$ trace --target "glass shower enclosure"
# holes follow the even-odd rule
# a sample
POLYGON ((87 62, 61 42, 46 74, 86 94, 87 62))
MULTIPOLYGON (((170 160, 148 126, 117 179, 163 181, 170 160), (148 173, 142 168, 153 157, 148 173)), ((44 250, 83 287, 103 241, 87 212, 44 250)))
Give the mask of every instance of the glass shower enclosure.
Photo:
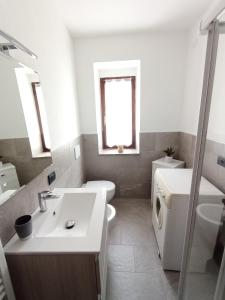
POLYGON ((204 176, 208 179, 221 190, 225 191, 225 33, 225 24, 222 18, 214 20, 209 26, 203 86, 199 122, 196 142, 191 191, 186 232, 182 266, 180 277, 178 296, 178 300, 225 300, 225 201, 222 197, 214 198, 209 196, 202 201, 201 192, 201 177, 204 176))

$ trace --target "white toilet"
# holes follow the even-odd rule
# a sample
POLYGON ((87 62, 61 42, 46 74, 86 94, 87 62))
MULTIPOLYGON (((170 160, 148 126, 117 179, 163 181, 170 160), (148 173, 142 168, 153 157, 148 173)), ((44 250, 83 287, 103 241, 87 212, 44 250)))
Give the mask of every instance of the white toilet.
MULTIPOLYGON (((107 203, 108 203, 112 200, 115 194, 115 185, 113 182, 109 181, 101 180, 102 181, 95 180, 97 181, 88 181, 81 187, 88 188, 102 188, 106 189, 106 197, 107 203)), ((109 204, 107 204, 107 214, 109 229, 112 227, 113 221, 116 215, 116 211, 114 207, 113 206, 109 204)))
POLYGON ((84 185, 83 183, 83 187, 92 188, 105 188, 107 192, 106 195, 106 199, 108 203, 112 200, 115 194, 115 185, 114 183, 110 181, 106 181, 102 180, 101 181, 95 180, 97 181, 87 181, 84 185))
POLYGON ((109 230, 111 229, 114 223, 115 218, 116 214, 116 211, 115 206, 114 208, 111 204, 107 204, 107 212, 108 226, 109 230))

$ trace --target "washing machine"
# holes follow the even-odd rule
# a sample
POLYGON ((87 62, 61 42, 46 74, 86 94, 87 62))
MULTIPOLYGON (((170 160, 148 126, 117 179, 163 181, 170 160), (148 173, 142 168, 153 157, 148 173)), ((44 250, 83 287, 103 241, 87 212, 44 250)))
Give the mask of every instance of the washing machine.
MULTIPOLYGON (((181 265, 184 240, 190 194, 192 175, 192 169, 157 169, 155 173, 155 178, 154 182, 152 220, 154 230, 156 238, 162 265, 164 270, 173 270, 180 271, 181 265)), ((202 176, 200 187, 199 200, 200 203, 217 203, 221 204, 224 194, 202 176)))
POLYGON ((152 176, 151 193, 151 207, 153 204, 153 197, 154 183, 154 179, 155 171, 159 168, 184 168, 185 162, 183 161, 173 159, 169 162, 165 161, 165 157, 158 159, 152 162, 152 176))

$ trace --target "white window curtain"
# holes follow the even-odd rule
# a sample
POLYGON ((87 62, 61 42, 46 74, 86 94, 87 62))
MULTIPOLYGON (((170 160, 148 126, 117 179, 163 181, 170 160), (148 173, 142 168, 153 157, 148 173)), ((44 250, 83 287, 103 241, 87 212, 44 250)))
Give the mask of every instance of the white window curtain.
POLYGON ((106 144, 110 147, 117 145, 131 146, 132 142, 132 84, 131 79, 115 79, 111 80, 106 80, 105 85, 105 113, 106 135, 106 144))

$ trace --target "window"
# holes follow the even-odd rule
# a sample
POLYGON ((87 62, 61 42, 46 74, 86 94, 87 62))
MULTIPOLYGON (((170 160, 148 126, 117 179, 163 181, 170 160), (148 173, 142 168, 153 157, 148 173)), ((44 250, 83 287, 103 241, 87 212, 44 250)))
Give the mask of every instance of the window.
POLYGON ((39 128, 40 132, 40 136, 43 150, 43 152, 49 152, 50 150, 50 145, 47 134, 46 134, 48 131, 47 125, 47 121, 45 113, 43 98, 42 90, 41 87, 40 82, 32 82, 31 84, 34 97, 36 110, 39 128))
POLYGON ((102 133, 102 143, 103 149, 113 149, 122 146, 126 149, 136 149, 136 122, 135 109, 136 82, 136 76, 123 76, 121 77, 112 77, 100 78, 101 113, 102 133))
POLYGON ((19 62, 19 66, 15 68, 15 71, 19 92, 22 106, 26 125, 27 133, 29 139, 32 156, 33 158, 40 157, 50 157, 50 142, 46 111, 45 106, 45 101, 42 90, 38 74, 36 72, 20 63, 19 62))
POLYGON ((98 151, 99 155, 115 155, 123 153, 125 155, 135 155, 139 154, 139 143, 140 121, 140 60, 125 60, 123 61, 95 62, 93 65, 94 69, 95 100, 97 129, 98 137, 98 151))

